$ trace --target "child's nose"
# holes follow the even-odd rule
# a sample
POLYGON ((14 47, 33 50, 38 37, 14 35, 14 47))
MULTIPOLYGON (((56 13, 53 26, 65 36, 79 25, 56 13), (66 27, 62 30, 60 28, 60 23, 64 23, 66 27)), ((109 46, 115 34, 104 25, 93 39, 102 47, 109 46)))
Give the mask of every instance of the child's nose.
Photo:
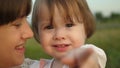
POLYGON ((66 34, 64 29, 56 29, 54 35, 54 40, 65 40, 65 34, 66 34))

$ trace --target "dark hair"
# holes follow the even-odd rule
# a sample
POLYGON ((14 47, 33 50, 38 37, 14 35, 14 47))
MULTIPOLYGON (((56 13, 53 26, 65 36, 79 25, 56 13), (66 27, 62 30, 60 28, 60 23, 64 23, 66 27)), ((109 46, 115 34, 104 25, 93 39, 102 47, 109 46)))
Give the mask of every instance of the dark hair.
POLYGON ((49 17, 53 17, 54 11, 54 6, 57 6, 63 15, 63 16, 67 17, 68 15, 72 21, 73 17, 79 22, 84 24, 85 28, 85 32, 88 39, 94 32, 95 28, 95 22, 94 17, 89 8, 87 4, 86 0, 36 0, 33 11, 32 20, 32 25, 35 39, 39 42, 39 37, 38 26, 38 22, 40 23, 39 21, 40 17, 39 19, 40 15, 40 12, 41 8, 40 10, 41 5, 43 2, 47 4, 45 5, 47 5, 51 16, 49 17))
POLYGON ((9 23, 17 19, 18 18, 20 18, 26 16, 30 13, 31 9, 31 0, 0 0, 0 25, 4 25, 9 23))

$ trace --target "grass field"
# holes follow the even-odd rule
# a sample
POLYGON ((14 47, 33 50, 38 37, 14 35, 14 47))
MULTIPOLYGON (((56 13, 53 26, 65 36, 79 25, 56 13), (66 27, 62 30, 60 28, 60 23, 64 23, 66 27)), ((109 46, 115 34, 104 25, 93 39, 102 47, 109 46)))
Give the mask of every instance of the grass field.
MULTIPOLYGON (((106 68, 120 68, 119 66, 120 62, 120 35, 119 37, 120 33, 120 24, 116 24, 112 23, 113 24, 99 24, 97 27, 97 29, 95 33, 91 38, 87 40, 87 43, 91 43, 105 50, 108 59, 106 68)), ((27 43, 27 47, 26 45, 27 49, 25 54, 27 58, 28 57, 32 59, 37 59, 37 60, 41 58, 51 58, 51 57, 45 54, 41 47, 34 39, 30 39, 27 43)))

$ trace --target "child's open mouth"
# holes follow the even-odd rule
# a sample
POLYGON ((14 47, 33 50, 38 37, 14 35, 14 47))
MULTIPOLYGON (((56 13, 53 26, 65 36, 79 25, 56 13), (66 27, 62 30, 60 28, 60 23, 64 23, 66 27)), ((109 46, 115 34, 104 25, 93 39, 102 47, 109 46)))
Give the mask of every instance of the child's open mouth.
POLYGON ((69 45, 67 44, 57 44, 52 46, 59 52, 64 52, 68 49, 69 45))

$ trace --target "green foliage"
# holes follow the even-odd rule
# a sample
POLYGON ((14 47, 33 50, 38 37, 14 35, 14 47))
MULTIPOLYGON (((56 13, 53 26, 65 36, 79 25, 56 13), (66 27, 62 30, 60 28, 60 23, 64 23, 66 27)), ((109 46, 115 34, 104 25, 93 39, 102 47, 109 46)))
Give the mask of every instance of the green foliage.
POLYGON ((49 58, 51 57, 47 55, 43 50, 40 44, 36 42, 37 41, 33 38, 29 40, 28 41, 26 46, 26 50, 25 54, 26 58, 36 59, 39 60, 41 58, 49 58))
POLYGON ((97 21, 102 21, 103 19, 104 18, 102 13, 100 12, 98 12, 95 14, 97 21))
MULTIPOLYGON (((109 28, 109 25, 112 25, 112 24, 99 24, 99 27, 96 32, 91 38, 87 40, 87 43, 92 43, 101 48, 104 49, 105 53, 106 51, 107 57, 108 59, 106 68, 119 68, 120 58, 120 53, 119 55, 120 49, 120 38, 119 34, 120 36, 120 24, 117 24, 119 27, 114 28, 116 27, 114 25, 113 27, 111 26, 109 28)), ((113 26, 114 24, 115 25, 114 23, 113 26)))
POLYGON ((105 16, 100 12, 96 12, 95 15, 97 22, 104 23, 120 23, 120 13, 111 13, 111 15, 109 16, 105 16))
MULTIPOLYGON (((108 60, 107 58, 107 64, 106 68, 119 68, 120 58, 120 53, 119 55, 120 49, 120 35, 119 37, 120 33, 120 24, 116 23, 104 23, 100 24, 101 23, 97 24, 97 29, 95 33, 92 37, 87 40, 87 43, 91 43, 101 48, 106 52, 108 60), (117 24, 117 28, 116 26, 117 24)), ((40 45, 40 44, 37 43, 34 39, 30 39, 30 41, 29 39, 26 48, 27 46, 26 54, 25 52, 26 57, 32 58, 33 59, 37 59, 37 60, 41 58, 52 58, 46 54, 45 53, 42 49, 40 45)))

